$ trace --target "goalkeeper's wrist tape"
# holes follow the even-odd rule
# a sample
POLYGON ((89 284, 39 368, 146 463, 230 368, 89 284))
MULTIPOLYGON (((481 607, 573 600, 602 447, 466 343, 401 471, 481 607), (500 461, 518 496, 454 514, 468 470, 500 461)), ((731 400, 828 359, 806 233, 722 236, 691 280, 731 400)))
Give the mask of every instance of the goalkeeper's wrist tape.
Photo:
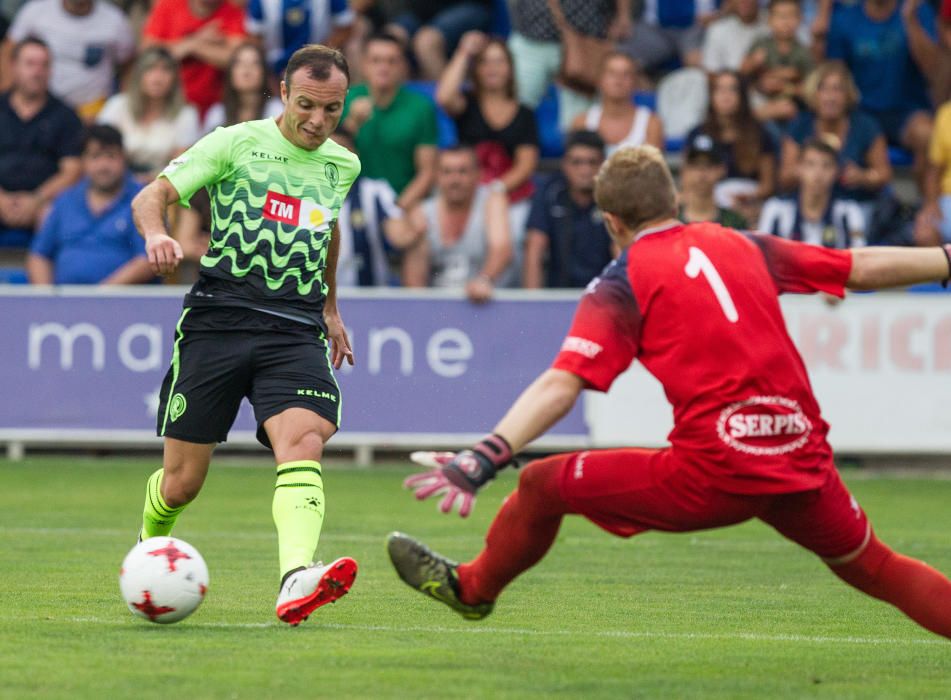
POLYGON ((941 283, 943 288, 947 288, 949 283, 951 280, 951 244, 946 244, 941 246, 941 250, 942 250, 946 258, 948 266, 948 275, 941 283))
POLYGON ((508 442, 501 436, 497 434, 490 434, 484 438, 472 448, 472 451, 481 455, 488 459, 495 469, 500 469, 505 467, 514 462, 512 449, 508 442))

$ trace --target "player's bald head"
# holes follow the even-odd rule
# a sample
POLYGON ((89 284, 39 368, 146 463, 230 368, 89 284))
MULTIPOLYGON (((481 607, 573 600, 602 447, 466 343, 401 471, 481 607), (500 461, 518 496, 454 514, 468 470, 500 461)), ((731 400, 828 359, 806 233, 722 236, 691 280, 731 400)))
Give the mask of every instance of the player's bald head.
POLYGON ((614 215, 631 231, 636 231, 647 223, 676 215, 676 190, 672 176, 661 152, 654 146, 644 145, 619 149, 602 165, 595 182, 595 199, 598 206, 603 212, 614 215))

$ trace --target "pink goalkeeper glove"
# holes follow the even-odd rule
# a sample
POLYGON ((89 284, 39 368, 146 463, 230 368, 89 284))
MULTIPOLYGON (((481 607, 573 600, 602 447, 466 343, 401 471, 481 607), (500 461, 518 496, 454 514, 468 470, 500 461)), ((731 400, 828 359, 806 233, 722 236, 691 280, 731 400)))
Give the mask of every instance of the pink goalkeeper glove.
POLYGON ((429 471, 411 476, 404 481, 404 486, 414 491, 415 497, 421 501, 435 495, 442 495, 438 508, 444 513, 449 513, 457 503, 460 517, 467 517, 472 509, 478 490, 495 477, 497 471, 512 462, 512 450, 505 439, 497 435, 489 435, 472 448, 458 453, 446 452, 415 452, 411 454, 411 460, 425 467, 431 467, 429 471))

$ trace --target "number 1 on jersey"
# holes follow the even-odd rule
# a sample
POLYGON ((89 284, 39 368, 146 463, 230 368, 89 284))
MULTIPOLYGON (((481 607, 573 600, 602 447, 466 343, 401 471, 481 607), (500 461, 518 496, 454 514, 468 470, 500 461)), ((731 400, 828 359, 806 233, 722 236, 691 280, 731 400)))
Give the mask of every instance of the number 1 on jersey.
POLYGON ((686 275, 691 279, 695 279, 702 274, 707 280, 728 321, 735 324, 739 318, 738 312, 732 299, 720 275, 709 258, 701 249, 691 246, 689 250, 689 258, 684 269, 686 275))

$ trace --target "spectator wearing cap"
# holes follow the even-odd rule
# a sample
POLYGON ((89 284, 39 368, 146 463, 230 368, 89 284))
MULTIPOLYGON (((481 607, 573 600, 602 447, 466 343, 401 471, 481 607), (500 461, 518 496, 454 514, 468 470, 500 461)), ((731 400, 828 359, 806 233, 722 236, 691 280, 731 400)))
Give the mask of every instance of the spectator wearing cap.
POLYGON ((816 37, 815 50, 829 58, 843 60, 851 70, 861 96, 860 106, 878 121, 890 143, 907 148, 913 152, 915 173, 921 184, 933 122, 930 112, 932 106, 926 76, 936 76, 940 67, 940 54, 936 40, 935 13, 930 4, 921 0, 865 0, 855 4, 837 3, 832 11, 827 37, 816 37))
POLYGON ((28 244, 42 211, 55 196, 75 183, 80 176, 81 122, 72 110, 48 91, 50 72, 50 51, 43 40, 28 37, 14 46, 11 57, 12 83, 10 91, 0 95, 0 246, 22 246, 28 244))
POLYGON ((83 142, 82 159, 83 178, 74 186, 58 196, 34 241, 26 263, 30 283, 37 284, 134 284, 147 282, 154 279, 145 251, 144 241, 137 231, 132 218, 131 202, 140 187, 131 177, 126 165, 121 135, 113 126, 97 125, 88 129, 83 142))
POLYGON ((799 158, 799 189, 792 196, 770 198, 764 206, 758 224, 758 230, 789 239, 831 248, 850 248, 864 246, 866 223, 860 207, 856 202, 837 198, 834 193, 838 172, 838 152, 826 142, 818 139, 812 139, 803 146, 799 158))
POLYGON ((402 44, 392 35, 381 33, 370 36, 364 47, 362 66, 367 82, 353 86, 349 91, 341 124, 350 133, 355 134, 356 144, 361 154, 362 173, 367 177, 386 180, 398 194, 398 205, 406 211, 429 195, 434 180, 437 151, 437 124, 435 107, 427 98, 406 88, 404 84, 407 67, 402 44))
POLYGON ((197 108, 202 118, 210 106, 220 101, 224 74, 232 53, 245 36, 243 10, 227 0, 156 0, 143 28, 142 49, 159 46, 166 48, 181 66, 181 79, 186 100, 197 108))
POLYGON ((706 134, 701 133, 696 135, 688 142, 680 175, 681 181, 680 204, 678 218, 687 223, 711 221, 735 229, 746 229, 748 225, 747 220, 741 215, 730 209, 718 206, 714 197, 715 185, 726 176, 725 158, 722 147, 706 134))
POLYGON ((84 120, 91 121, 113 91, 116 75, 133 58, 135 50, 135 38, 130 24, 123 12, 110 2, 99 0, 33 0, 22 7, 16 15, 4 45, 1 75, 9 75, 9 53, 14 43, 31 36, 43 39, 51 49, 52 61, 51 92, 79 113, 84 120))
POLYGON ((270 70, 281 76, 292 54, 307 44, 317 43, 341 50, 352 34, 355 14, 346 0, 253 0, 249 0, 246 7, 245 26, 248 34, 263 42, 270 70))
POLYGON ((663 151, 665 146, 663 126, 659 118, 649 108, 633 104, 639 70, 635 61, 622 52, 613 52, 605 58, 599 83, 599 101, 574 119, 571 127, 576 130, 596 131, 605 142, 606 156, 610 157, 618 149, 625 146, 652 145, 663 151))
POLYGON ((574 131, 567 136, 565 153, 561 161, 560 172, 552 175, 535 193, 527 225, 523 270, 523 286, 527 288, 579 288, 585 286, 602 271, 616 253, 593 195, 595 178, 605 156, 604 142, 597 133, 590 131, 574 131))

